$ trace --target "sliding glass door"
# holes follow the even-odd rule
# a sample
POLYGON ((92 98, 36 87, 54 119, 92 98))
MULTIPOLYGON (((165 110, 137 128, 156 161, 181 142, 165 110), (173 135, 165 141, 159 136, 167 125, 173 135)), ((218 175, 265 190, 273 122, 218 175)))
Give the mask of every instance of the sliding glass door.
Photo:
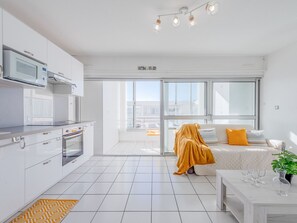
POLYGON ((173 152, 175 134, 181 125, 187 123, 194 123, 205 124, 209 123, 222 124, 247 124, 257 128, 258 114, 258 84, 257 80, 245 80, 236 81, 232 80, 228 81, 211 80, 175 81, 171 81, 163 80, 163 96, 162 100, 163 104, 163 115, 162 119, 163 125, 163 146, 161 146, 164 154, 173 152))
POLYGON ((172 152, 175 135, 176 131, 182 124, 187 123, 206 123, 207 118, 206 113, 206 82, 196 81, 198 82, 188 82, 184 81, 180 82, 170 82, 164 81, 163 85, 164 105, 164 139, 164 153, 168 153, 172 152))

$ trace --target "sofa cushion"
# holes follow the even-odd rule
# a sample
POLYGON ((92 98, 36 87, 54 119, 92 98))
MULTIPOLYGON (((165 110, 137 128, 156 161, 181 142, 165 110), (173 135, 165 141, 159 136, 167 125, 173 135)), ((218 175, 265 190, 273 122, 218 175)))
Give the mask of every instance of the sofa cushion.
POLYGON ((216 129, 214 128, 210 128, 208 129, 198 129, 199 132, 203 139, 206 144, 214 144, 218 143, 218 137, 217 139, 216 129))
POLYGON ((228 144, 233 145, 240 145, 244 146, 248 145, 247 137, 246 133, 246 129, 238 129, 240 130, 231 129, 227 128, 226 131, 228 139, 228 144))
POLYGON ((226 128, 235 129, 240 129, 244 128, 247 130, 251 130, 254 128, 250 125, 238 124, 202 124, 201 123, 200 128, 203 129, 215 128, 216 130, 218 141, 220 143, 227 144, 228 142, 226 132, 226 128))
POLYGON ((266 140, 264 136, 264 130, 247 130, 246 132, 248 140, 248 143, 251 144, 266 144, 266 140))

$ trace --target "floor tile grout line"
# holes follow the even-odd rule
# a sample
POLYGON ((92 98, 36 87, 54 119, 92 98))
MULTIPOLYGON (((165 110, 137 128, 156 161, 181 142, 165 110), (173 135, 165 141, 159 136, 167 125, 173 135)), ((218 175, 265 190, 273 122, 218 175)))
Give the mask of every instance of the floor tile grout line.
POLYGON ((151 183, 151 214, 150 212, 151 216, 150 222, 152 223, 153 221, 153 175, 154 177, 153 172, 153 166, 154 162, 152 160, 152 168, 151 183))
MULTIPOLYGON (((106 193, 103 199, 96 212, 96 213, 91 220, 90 223, 92 223, 95 217, 99 211, 99 210, 106 198, 109 193, 110 189, 111 191, 112 186, 120 172, 121 171, 119 171, 116 177, 112 183, 109 189, 106 193)), ((114 161, 114 156, 112 160, 110 163, 111 165, 112 161, 114 161)), ((107 168, 106 166, 105 171, 107 168)), ((110 165, 107 166, 110 167, 110 165)))
MULTIPOLYGON (((183 222, 181 216, 178 203, 177 200, 174 188, 173 187, 172 180, 170 176, 171 176, 169 172, 169 177, 171 182, 171 186, 173 191, 173 195, 176 203, 177 209, 179 215, 180 221, 182 223, 183 222)), ((166 163, 168 171, 169 171, 167 161, 166 162, 166 163)))
MULTIPOLYGON (((135 171, 132 184, 130 189, 126 203, 123 211, 122 217, 120 222, 122 223, 126 210, 130 195, 133 185, 136 174, 136 173, 135 171)), ((139 158, 138 165, 139 165, 140 160, 139 158)), ((138 169, 138 166, 137 167, 138 169)))
MULTIPOLYGON (((193 184, 189 178, 190 183, 192 187, 196 193, 196 195, 198 198, 206 213, 211 223, 213 223, 213 222, 208 213, 205 207, 205 206, 202 201, 200 197, 199 196, 199 195, 195 189, 193 185, 193 184)), ((207 180, 208 180, 208 179, 206 176, 207 180)))

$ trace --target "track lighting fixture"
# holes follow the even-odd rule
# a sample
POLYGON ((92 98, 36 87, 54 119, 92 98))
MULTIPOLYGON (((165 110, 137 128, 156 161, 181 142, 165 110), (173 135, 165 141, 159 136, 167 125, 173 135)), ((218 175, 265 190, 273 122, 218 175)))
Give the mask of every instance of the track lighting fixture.
POLYGON ((205 9, 208 15, 215 15, 218 11, 218 3, 213 1, 209 1, 190 10, 186 6, 179 9, 178 12, 171 13, 167 14, 162 14, 158 15, 158 18, 155 23, 154 29, 158 32, 161 28, 161 17, 164 17, 173 16, 172 24, 174 27, 178 27, 180 24, 180 19, 178 15, 188 15, 189 13, 189 17, 188 19, 190 27, 194 26, 196 23, 193 13, 194 12, 199 9, 203 7, 205 7, 205 9))

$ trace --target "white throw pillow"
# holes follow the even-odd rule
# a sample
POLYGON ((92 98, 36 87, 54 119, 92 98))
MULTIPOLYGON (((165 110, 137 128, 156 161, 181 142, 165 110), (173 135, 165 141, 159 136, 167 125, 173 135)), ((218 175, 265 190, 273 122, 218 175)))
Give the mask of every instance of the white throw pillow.
POLYGON ((218 143, 218 137, 217 139, 216 129, 214 128, 210 128, 208 129, 198 129, 199 132, 203 139, 206 144, 211 144, 218 143))
POLYGON ((247 134, 248 143, 251 144, 266 144, 266 140, 264 134, 264 130, 249 130, 245 133, 247 134))

